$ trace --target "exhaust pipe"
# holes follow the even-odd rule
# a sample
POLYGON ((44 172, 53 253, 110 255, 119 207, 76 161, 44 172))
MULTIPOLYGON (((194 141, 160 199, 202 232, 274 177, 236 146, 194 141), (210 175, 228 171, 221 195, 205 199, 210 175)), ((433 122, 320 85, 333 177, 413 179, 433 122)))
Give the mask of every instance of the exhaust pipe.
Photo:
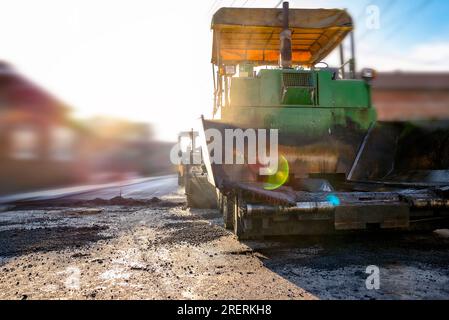
POLYGON ((292 33, 289 27, 289 4, 287 1, 283 3, 282 15, 283 29, 280 35, 280 66, 285 69, 292 68, 292 50, 291 37, 292 33))

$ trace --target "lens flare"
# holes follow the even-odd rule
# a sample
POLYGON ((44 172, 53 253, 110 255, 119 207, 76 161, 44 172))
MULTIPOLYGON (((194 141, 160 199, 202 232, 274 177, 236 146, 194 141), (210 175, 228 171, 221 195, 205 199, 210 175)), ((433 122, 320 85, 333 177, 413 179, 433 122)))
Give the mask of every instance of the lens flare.
POLYGON ((264 185, 264 189, 267 190, 274 190, 280 187, 285 184, 288 179, 289 175, 289 166, 288 162, 285 157, 281 155, 279 161, 278 165, 278 169, 276 173, 272 175, 268 176, 267 180, 264 185))
POLYGON ((339 206, 340 204, 340 199, 335 195, 331 194, 326 197, 327 201, 328 201, 334 206, 339 206))

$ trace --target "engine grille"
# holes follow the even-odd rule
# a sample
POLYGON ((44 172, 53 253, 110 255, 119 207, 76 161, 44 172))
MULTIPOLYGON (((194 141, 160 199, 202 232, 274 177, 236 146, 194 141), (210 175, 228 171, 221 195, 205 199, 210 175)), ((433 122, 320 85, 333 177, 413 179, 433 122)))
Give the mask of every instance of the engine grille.
POLYGON ((310 73, 283 73, 282 76, 283 86, 286 87, 314 87, 313 82, 312 74, 310 73))

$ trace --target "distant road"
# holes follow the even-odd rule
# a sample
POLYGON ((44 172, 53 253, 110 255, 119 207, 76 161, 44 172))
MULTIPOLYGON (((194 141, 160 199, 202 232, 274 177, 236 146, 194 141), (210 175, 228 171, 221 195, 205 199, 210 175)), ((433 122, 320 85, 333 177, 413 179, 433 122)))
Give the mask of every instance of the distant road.
POLYGON ((164 176, 136 179, 125 181, 118 183, 113 183, 98 185, 88 185, 57 189, 17 194, 0 197, 0 203, 9 203, 19 201, 30 201, 60 199, 70 199, 91 200, 99 198, 108 200, 120 195, 125 198, 144 199, 150 199, 153 197, 160 197, 178 191, 177 179, 177 175, 166 175, 164 176))
POLYGON ((168 176, 155 177, 145 181, 129 184, 122 184, 122 186, 116 186, 104 188, 101 188, 87 192, 70 196, 63 198, 68 199, 91 200, 98 198, 105 199, 111 199, 120 195, 125 198, 142 199, 150 199, 153 197, 159 197, 176 192, 178 188, 176 175, 166 175, 168 176))

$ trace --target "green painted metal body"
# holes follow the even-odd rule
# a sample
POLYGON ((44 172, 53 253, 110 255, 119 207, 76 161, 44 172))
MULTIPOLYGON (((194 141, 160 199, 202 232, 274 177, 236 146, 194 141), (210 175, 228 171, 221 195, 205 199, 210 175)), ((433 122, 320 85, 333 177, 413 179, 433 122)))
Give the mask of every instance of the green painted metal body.
POLYGON ((260 127, 269 128, 278 128, 284 132, 310 135, 315 136, 329 131, 329 128, 337 126, 347 126, 349 122, 363 130, 367 130, 370 125, 376 120, 376 113, 371 103, 371 87, 363 80, 332 80, 332 71, 313 71, 270 69, 259 70, 257 77, 251 78, 240 78, 236 77, 231 79, 230 98, 230 105, 222 108, 222 120, 240 126, 256 128, 260 127), (301 75, 296 79, 291 80, 288 84, 283 83, 285 75, 301 75), (289 86, 289 84, 307 84, 304 86, 289 86))
MULTIPOLYGON (((222 107, 220 125, 223 130, 227 126, 231 127, 259 129, 279 129, 279 153, 288 160, 291 174, 298 177, 306 177, 312 173, 341 173, 348 174, 357 152, 371 124, 376 121, 376 113, 371 103, 370 85, 362 80, 347 80, 333 79, 333 71, 327 70, 261 69, 255 77, 230 77, 229 104, 222 107)), ((236 181, 257 179, 256 177, 242 178, 240 169, 235 168, 238 173, 232 174, 232 169, 227 169, 227 176, 236 181)), ((218 127, 211 122, 211 127, 218 127)))

